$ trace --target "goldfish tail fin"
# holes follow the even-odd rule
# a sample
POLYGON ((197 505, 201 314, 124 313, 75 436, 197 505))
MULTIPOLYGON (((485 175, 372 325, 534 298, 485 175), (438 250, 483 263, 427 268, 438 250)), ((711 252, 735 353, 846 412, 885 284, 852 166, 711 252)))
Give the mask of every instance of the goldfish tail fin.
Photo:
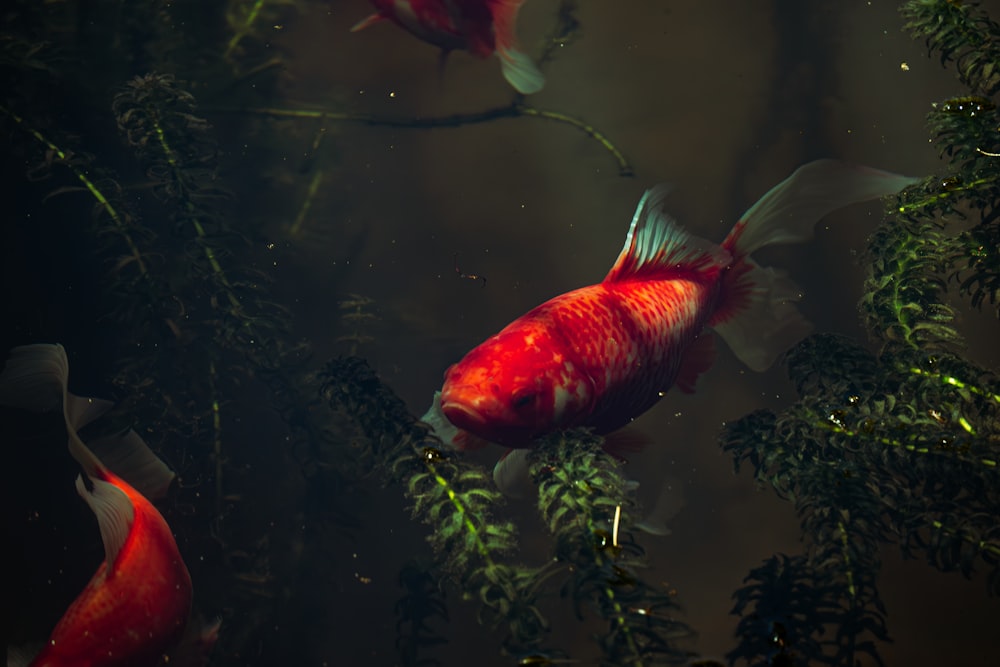
POLYGON ((539 92, 545 85, 545 77, 528 55, 518 50, 498 47, 497 54, 500 60, 503 76, 514 89, 521 94, 528 95, 539 92))
POLYGON ((144 441, 132 428, 121 433, 91 440, 87 445, 103 464, 149 500, 154 501, 165 498, 176 475, 147 445, 144 441))
POLYGON ((69 438, 68 446, 71 454, 90 475, 100 475, 103 467, 100 462, 79 438, 76 431, 105 412, 113 405, 110 401, 75 396, 67 391, 69 371, 68 361, 65 350, 61 344, 33 344, 13 348, 0 377, 0 405, 36 412, 46 412, 56 410, 61 404, 69 438))
POLYGON ((810 327, 792 303, 800 298, 800 290, 783 272, 761 267, 747 255, 761 247, 807 240, 811 237, 816 222, 836 209, 893 194, 920 180, 867 167, 831 160, 818 160, 804 165, 769 191, 743 215, 721 246, 735 259, 724 277, 720 304, 710 323, 747 367, 760 371, 768 368, 778 356, 808 332, 810 327))
POLYGON ((527 95, 538 92, 544 87, 545 77, 528 55, 519 50, 515 30, 517 14, 525 0, 497 0, 490 5, 493 19, 496 54, 500 60, 504 77, 519 93, 527 95))
POLYGON ((77 492, 89 506, 97 518, 106 556, 106 564, 110 569, 129 534, 134 520, 135 510, 127 495, 111 483, 90 477, 91 488, 87 489, 82 476, 78 476, 76 482, 77 492))

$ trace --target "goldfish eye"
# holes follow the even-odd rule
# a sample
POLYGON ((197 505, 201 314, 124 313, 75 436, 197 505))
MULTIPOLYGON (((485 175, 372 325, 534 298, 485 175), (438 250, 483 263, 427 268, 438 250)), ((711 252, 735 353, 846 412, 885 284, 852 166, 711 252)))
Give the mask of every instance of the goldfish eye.
POLYGON ((514 409, 521 410, 534 404, 538 392, 525 388, 514 391, 511 397, 511 404, 514 409))

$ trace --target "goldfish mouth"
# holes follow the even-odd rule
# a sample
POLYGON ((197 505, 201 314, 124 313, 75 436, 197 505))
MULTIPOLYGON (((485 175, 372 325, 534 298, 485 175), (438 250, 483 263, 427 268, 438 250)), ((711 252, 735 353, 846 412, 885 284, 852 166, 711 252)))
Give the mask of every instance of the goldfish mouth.
POLYGON ((475 432, 485 425, 485 418, 469 406, 463 403, 442 401, 441 409, 447 419, 455 426, 464 430, 475 432))

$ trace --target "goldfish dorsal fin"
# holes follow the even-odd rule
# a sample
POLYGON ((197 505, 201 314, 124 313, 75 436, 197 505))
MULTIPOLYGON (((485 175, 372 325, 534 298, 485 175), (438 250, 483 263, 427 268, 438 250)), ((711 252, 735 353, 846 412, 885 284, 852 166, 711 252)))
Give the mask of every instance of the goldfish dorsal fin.
POLYGON ((132 428, 121 433, 92 440, 87 445, 106 467, 127 482, 146 498, 154 501, 165 497, 176 475, 147 445, 144 441, 132 428))
POLYGON ((94 513, 97 518, 106 556, 107 573, 114 563, 131 530, 134 519, 135 510, 127 495, 112 484, 99 479, 89 478, 93 489, 87 489, 82 476, 78 476, 76 482, 77 491, 94 513))
POLYGON ((611 270, 604 279, 604 283, 640 279, 663 279, 686 272, 696 272, 704 268, 725 266, 730 260, 730 254, 712 242, 690 235, 662 210, 662 203, 670 190, 670 186, 660 185, 646 191, 640 200, 632 220, 623 248, 611 270))

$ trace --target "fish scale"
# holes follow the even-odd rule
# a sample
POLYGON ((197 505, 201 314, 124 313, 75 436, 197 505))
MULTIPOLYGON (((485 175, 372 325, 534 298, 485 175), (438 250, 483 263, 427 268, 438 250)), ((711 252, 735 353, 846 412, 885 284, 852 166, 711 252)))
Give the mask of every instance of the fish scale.
POLYGON ((817 220, 837 208, 898 192, 918 179, 832 160, 821 160, 806 164, 769 191, 739 219, 721 245, 691 236, 661 210, 668 188, 660 186, 646 192, 639 203, 618 258, 602 282, 560 295, 529 311, 469 353, 446 371, 444 384, 425 417, 443 439, 460 447, 476 438, 513 447, 531 447, 540 435, 581 425, 605 434, 625 425, 649 409, 673 386, 692 392, 698 376, 712 365, 714 331, 746 365, 761 371, 810 330, 793 305, 800 291, 779 271, 759 267, 749 254, 762 246, 808 239, 817 220))

